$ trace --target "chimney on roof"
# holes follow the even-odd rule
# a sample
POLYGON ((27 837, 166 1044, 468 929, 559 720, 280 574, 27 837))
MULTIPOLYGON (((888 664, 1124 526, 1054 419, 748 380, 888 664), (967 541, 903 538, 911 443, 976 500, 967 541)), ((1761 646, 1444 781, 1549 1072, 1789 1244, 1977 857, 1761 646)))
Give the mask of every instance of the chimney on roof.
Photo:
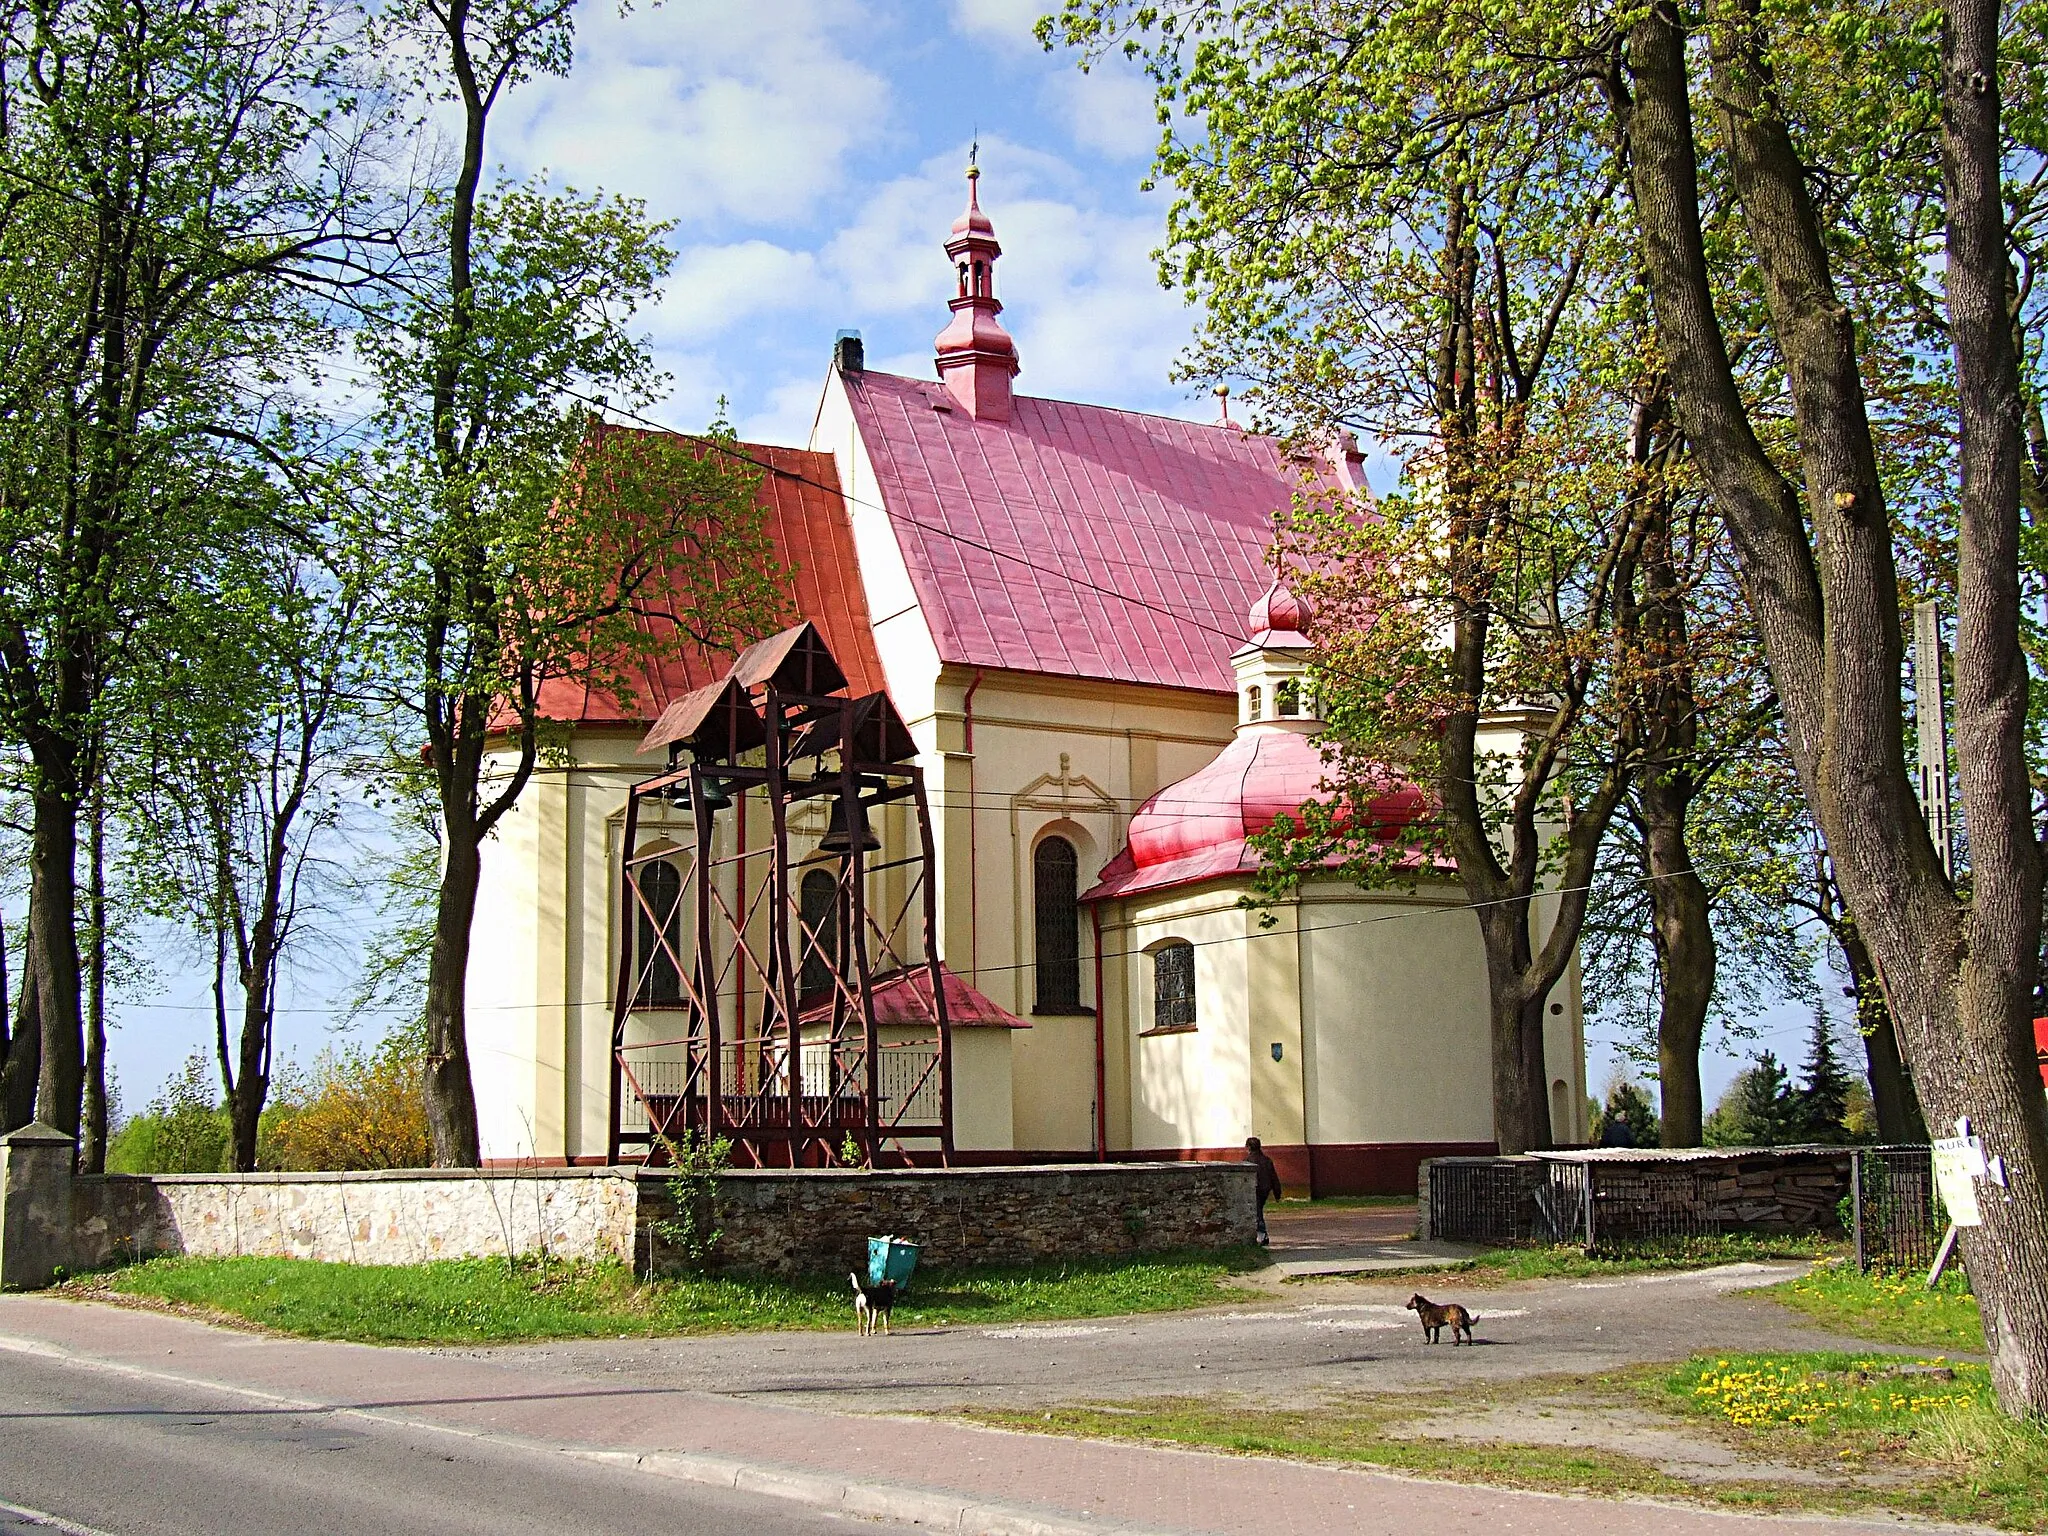
POLYGON ((843 373, 860 373, 864 371, 864 346, 860 332, 856 330, 841 330, 836 334, 833 352, 834 365, 843 373))
POLYGON ((936 340, 938 375, 955 399, 977 420, 1009 422, 1012 403, 1011 380, 1020 369, 1014 342, 997 318, 1003 307, 993 294, 993 265, 1001 253, 991 222, 978 205, 978 165, 968 166, 969 204, 954 226, 945 248, 956 270, 956 295, 948 302, 954 317, 936 340))

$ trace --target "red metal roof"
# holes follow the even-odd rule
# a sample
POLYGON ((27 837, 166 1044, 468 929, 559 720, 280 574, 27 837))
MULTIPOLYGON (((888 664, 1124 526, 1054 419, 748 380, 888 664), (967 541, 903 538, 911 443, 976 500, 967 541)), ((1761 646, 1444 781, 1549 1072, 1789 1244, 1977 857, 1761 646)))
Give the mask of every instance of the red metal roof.
MULTIPOLYGON (((878 1025, 930 1027, 934 1022, 929 971, 924 965, 917 965, 872 976, 870 992, 878 1025)), ((1031 1028, 1029 1022, 1002 1008, 941 963, 940 968, 949 1024, 954 1027, 1031 1028)), ((833 1012, 829 995, 824 1000, 800 1008, 799 1021, 808 1024, 828 1020, 833 1012)))
POLYGON ((1266 562, 1273 513, 1286 508, 1308 474, 1325 487, 1337 484, 1327 459, 1291 460, 1276 441, 1227 424, 1206 425, 1116 409, 1018 396, 1008 422, 977 420, 940 384, 873 372, 843 374, 857 423, 942 662, 1226 692, 1235 686, 1227 659, 1243 633, 1243 615, 1271 582, 1266 562))
MULTIPOLYGON (((832 455, 783 447, 741 444, 738 451, 766 466, 758 492, 777 559, 790 569, 788 608, 790 617, 813 619, 848 679, 848 691, 855 696, 884 689, 887 685, 874 643, 851 530, 832 455)), ((581 681, 552 680, 541 689, 541 715, 553 721, 584 725, 626 724, 642 728, 656 719, 671 702, 724 677, 734 657, 689 648, 660 662, 641 666, 631 680, 628 699, 615 699, 581 681)))
MULTIPOLYGON (((1321 787, 1328 769, 1314 738, 1276 722, 1244 726, 1211 764, 1150 797, 1131 820, 1128 845, 1100 873, 1098 884, 1079 898, 1086 902, 1170 888, 1229 875, 1250 874, 1259 868, 1259 857, 1247 841, 1283 815, 1297 817, 1303 803, 1327 797, 1321 787)), ((1371 801, 1377 840, 1388 844, 1428 812, 1422 791, 1404 783, 1371 801)))

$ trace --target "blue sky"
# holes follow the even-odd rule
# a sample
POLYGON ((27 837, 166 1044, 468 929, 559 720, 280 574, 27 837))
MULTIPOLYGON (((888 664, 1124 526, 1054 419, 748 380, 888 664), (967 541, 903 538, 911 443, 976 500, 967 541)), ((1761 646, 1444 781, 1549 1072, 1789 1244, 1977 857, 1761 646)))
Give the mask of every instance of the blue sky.
POLYGON ((940 245, 964 201, 968 143, 980 134, 983 196, 1005 248, 997 286, 1023 354, 1024 390, 1165 411, 1214 412, 1166 380, 1171 360, 1190 332, 1187 310, 1155 284, 1150 253, 1160 240, 1165 196, 1138 191, 1156 135, 1149 91, 1120 61, 1083 76, 1069 56, 1045 54, 1030 33, 1042 0, 768 0, 746 6, 677 1, 623 18, 598 5, 584 13, 574 74, 528 87, 509 103, 495 142, 508 168, 641 197, 656 216, 675 220, 676 267, 661 303, 645 317, 674 390, 660 416, 676 426, 702 426, 723 393, 741 435, 759 441, 804 442, 836 329, 861 329, 872 367, 927 375, 952 276, 940 245))
MULTIPOLYGON (((1162 235, 1167 195, 1139 191, 1157 135, 1149 88, 1117 59, 1083 76, 1069 55, 1044 53, 1030 33, 1045 0, 674 0, 621 17, 604 2, 583 11, 573 73, 523 86, 498 109, 491 150, 509 173, 644 198, 653 216, 675 221, 676 266, 658 305, 642 317, 673 385, 651 416, 684 430, 704 426, 722 395, 740 435, 752 441, 804 443, 837 329, 862 331, 870 367, 927 376, 952 279, 941 245, 964 200, 967 145, 979 133, 982 198, 1005 249, 997 284, 1023 360, 1022 391, 1211 420, 1215 401, 1167 378, 1192 329, 1190 311, 1158 287, 1151 255, 1162 235)), ((111 1055, 129 1109, 140 1108, 190 1052, 211 1040, 206 985, 187 951, 163 950, 156 979, 117 1001, 111 1055)), ((346 963, 312 966, 287 985, 279 1053, 307 1059, 333 1037, 332 998, 347 991, 346 963)), ((1797 1061, 1807 1021, 1791 1012, 1769 1019, 1764 1044, 1797 1061)), ((1709 1055, 1709 1094, 1718 1092, 1738 1063, 1709 1055)), ((1596 1087, 1607 1073, 1607 1054, 1596 1041, 1588 1068, 1596 1087)))

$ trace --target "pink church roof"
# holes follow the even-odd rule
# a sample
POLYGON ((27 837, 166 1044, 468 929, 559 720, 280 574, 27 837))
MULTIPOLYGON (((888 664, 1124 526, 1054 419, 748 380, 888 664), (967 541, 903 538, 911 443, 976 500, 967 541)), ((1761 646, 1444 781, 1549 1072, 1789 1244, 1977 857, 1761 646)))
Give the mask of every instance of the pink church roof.
MULTIPOLYGON (((1244 614, 1266 587, 1273 518, 1310 476, 1326 487, 1336 483, 1328 460, 1290 458, 1276 441, 1228 424, 1206 425, 1112 408, 1017 396, 1008 421, 976 420, 941 383, 851 370, 843 375, 856 420, 941 662, 1228 693, 1234 685, 1228 658, 1244 633, 1244 614)), ((1355 460, 1341 471, 1356 483, 1355 460)))

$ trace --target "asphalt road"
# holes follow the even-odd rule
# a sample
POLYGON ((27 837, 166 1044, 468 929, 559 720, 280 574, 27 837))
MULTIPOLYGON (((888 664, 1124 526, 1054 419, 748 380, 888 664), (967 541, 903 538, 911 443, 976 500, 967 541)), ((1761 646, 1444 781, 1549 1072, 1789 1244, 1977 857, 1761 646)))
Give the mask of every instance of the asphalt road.
POLYGON ((1259 1302, 1224 1309, 1024 1326, 900 1328, 891 1337, 859 1338, 854 1332, 747 1333, 678 1338, 568 1341, 451 1352, 597 1380, 721 1394, 839 1412, 926 1411, 961 1405, 1016 1407, 1070 1401, 1229 1393, 1293 1404, 1341 1391, 1390 1392, 1563 1373, 1595 1373, 1641 1363, 1681 1360, 1698 1350, 1889 1350, 1891 1346, 1841 1338, 1751 1290, 1805 1272, 1806 1264, 1792 1263, 1630 1276, 1600 1281, 1553 1280, 1480 1288, 1457 1276, 1286 1285, 1259 1302), (1478 1315, 1476 1348, 1425 1344, 1415 1317, 1402 1304, 1419 1284, 1437 1301, 1460 1300, 1478 1315))
POLYGON ((541 1447, 528 1452, 450 1434, 253 1404, 249 1399, 9 1353, 0 1359, 0 1536, 44 1536, 82 1529, 96 1536, 211 1536, 323 1536, 327 1533, 472 1533, 630 1533, 634 1536, 803 1536, 881 1528, 763 1498, 577 1462, 541 1447), (47 1512, 64 1524, 41 1524, 28 1512, 47 1512))

